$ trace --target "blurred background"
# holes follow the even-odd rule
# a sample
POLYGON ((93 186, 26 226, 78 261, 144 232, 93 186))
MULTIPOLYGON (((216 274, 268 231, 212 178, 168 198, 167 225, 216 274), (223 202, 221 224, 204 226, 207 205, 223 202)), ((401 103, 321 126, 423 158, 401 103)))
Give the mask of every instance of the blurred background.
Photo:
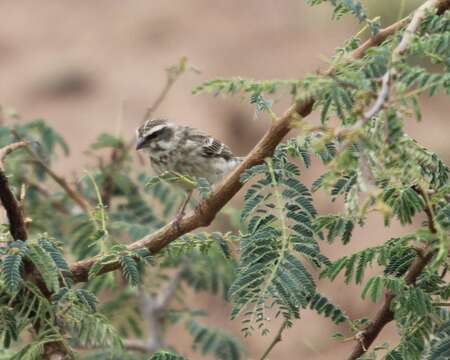
MULTIPOLYGON (((65 136, 71 148, 71 155, 55 164, 56 168, 65 174, 80 173, 90 163, 83 150, 102 132, 112 132, 131 139, 147 108, 158 95, 165 83, 165 69, 184 56, 202 73, 188 72, 179 79, 155 115, 200 128, 226 142, 238 154, 245 155, 258 140, 270 122, 265 117, 255 120, 253 107, 237 98, 222 99, 205 94, 194 96, 190 93, 196 85, 211 78, 239 76, 258 79, 299 78, 318 69, 327 67, 327 59, 344 40, 359 30, 357 23, 349 16, 338 22, 331 20, 331 8, 327 5, 311 8, 303 0, 229 0, 225 1, 193 0, 186 1, 144 0, 125 1, 111 0, 76 1, 72 0, 0 0, 0 103, 5 113, 17 111, 22 121, 44 118, 65 136)), ((352 349, 353 342, 336 342, 331 337, 334 331, 346 331, 313 313, 305 311, 292 329, 285 331, 282 341, 271 354, 271 359, 344 359, 352 349)), ((443 95, 423 100, 423 123, 416 123, 413 119, 406 125, 413 137, 436 152, 448 163, 450 144, 448 138, 450 124, 447 120, 450 108, 443 95)), ((326 253, 332 258, 344 255, 369 244, 375 244, 410 230, 397 225, 389 230, 384 229, 381 217, 375 215, 364 229, 357 229, 352 243, 346 247, 323 244, 326 253)), ((376 307, 360 298, 361 288, 345 286, 339 279, 333 284, 319 281, 319 289, 353 317, 374 314, 376 307)), ((241 338, 239 321, 230 322, 230 306, 220 299, 190 294, 196 307, 207 307, 210 314, 208 323, 226 328, 241 338)), ((381 16, 383 25, 397 20, 401 1, 366 1, 371 16, 381 16)), ((190 350, 191 339, 182 329, 174 328, 167 340, 192 359, 201 358, 190 350)), ((273 337, 255 335, 244 340, 251 358, 258 358, 273 337)), ((340 203, 327 203, 323 195, 315 194, 319 209, 325 213, 339 210, 340 203)), ((395 341, 395 329, 391 326, 386 328, 378 342, 395 341)), ((308 185, 318 176, 321 168, 315 167, 302 175, 308 185)), ((275 109, 280 115, 287 106, 289 98, 276 102, 275 109)), ((404 11, 405 15, 422 1, 408 0, 404 11)), ((317 113, 309 118, 317 123, 317 113)), ((275 321, 272 329, 277 329, 279 324, 275 321)))

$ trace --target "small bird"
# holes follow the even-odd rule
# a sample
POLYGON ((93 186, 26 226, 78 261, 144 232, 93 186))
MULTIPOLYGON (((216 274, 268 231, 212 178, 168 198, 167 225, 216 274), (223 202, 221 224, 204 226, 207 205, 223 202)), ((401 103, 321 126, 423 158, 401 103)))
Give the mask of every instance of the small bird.
MULTIPOLYGON (((214 184, 220 180, 241 162, 241 158, 235 156, 229 148, 220 141, 196 129, 186 126, 179 125, 164 119, 147 120, 143 125, 138 128, 136 132, 137 137, 136 150, 143 150, 148 154, 153 168, 158 175, 167 172, 172 172, 176 174, 189 176, 206 178, 210 184, 214 184)), ((185 208, 192 194, 192 190, 189 189, 187 198, 176 217, 179 219, 184 215, 185 208)))

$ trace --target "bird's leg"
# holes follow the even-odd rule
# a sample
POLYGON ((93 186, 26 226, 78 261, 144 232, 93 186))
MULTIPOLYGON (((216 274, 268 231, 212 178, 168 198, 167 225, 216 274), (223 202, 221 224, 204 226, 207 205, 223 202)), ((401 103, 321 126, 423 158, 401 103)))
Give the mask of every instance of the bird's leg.
POLYGON ((184 217, 186 208, 189 202, 193 192, 193 190, 189 190, 186 198, 179 210, 175 218, 175 223, 178 227, 180 220, 184 217))

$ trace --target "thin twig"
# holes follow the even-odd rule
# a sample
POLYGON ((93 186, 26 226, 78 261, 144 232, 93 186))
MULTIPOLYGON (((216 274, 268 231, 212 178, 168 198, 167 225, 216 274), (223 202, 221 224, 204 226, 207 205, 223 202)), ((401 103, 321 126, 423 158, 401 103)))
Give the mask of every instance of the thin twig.
MULTIPOLYGON (((186 57, 182 57, 177 64, 173 65, 166 69, 166 82, 162 90, 151 106, 148 107, 143 117, 143 122, 151 119, 153 115, 165 99, 173 86, 178 79, 183 74, 189 69, 198 72, 198 70, 193 67, 188 65, 188 60, 186 57)), ((105 168, 109 167, 109 171, 106 175, 102 191, 102 197, 106 206, 109 206, 114 183, 113 180, 114 174, 121 170, 120 168, 126 155, 135 144, 135 140, 131 139, 119 149, 113 149, 111 153, 109 164, 105 168)))
POLYGON ((260 360, 263 360, 267 358, 267 357, 273 349, 278 343, 282 341, 282 334, 285 329, 287 326, 287 321, 285 320, 280 327, 272 340, 268 347, 260 358, 260 360))
MULTIPOLYGON (((381 86, 375 101, 369 109, 363 113, 363 117, 350 127, 336 130, 336 137, 339 138, 349 135, 349 138, 343 143, 339 145, 342 150, 352 143, 351 135, 355 133, 366 123, 380 112, 387 101, 390 95, 391 80, 395 75, 395 69, 391 65, 383 76, 381 86)), ((414 33, 417 31, 420 24, 428 11, 433 8, 438 8, 447 1, 449 0, 428 0, 413 13, 411 21, 408 24, 399 43, 394 49, 391 56, 391 64, 396 64, 399 60, 401 56, 408 48, 413 38, 414 33)), ((373 177, 368 158, 361 151, 359 160, 361 169, 364 176, 367 180, 373 177)), ((409 17, 397 22, 403 24, 409 17)), ((372 186, 373 182, 367 181, 367 185, 372 186)))
POLYGON ((154 352, 154 348, 149 346, 147 342, 142 340, 136 339, 125 339, 123 342, 123 347, 125 350, 132 351, 136 351, 145 354, 150 354, 154 352))
MULTIPOLYGON (((409 47, 414 35, 417 31, 422 20, 430 9, 437 8, 440 3, 447 1, 439 0, 428 0, 417 9, 414 13, 411 20, 405 30, 401 40, 392 53, 391 60, 391 64, 396 64, 399 60, 401 56, 409 47)), ((380 91, 376 100, 372 107, 368 111, 364 113, 364 120, 368 121, 380 111, 388 98, 390 93, 390 82, 396 71, 391 66, 382 77, 382 85, 380 91)))
MULTIPOLYGON (((275 148, 293 127, 293 118, 304 117, 310 114, 314 103, 314 98, 291 106, 284 115, 274 122, 262 138, 249 154, 243 160, 224 180, 212 193, 209 197, 201 202, 197 207, 194 212, 184 217, 175 224, 174 220, 162 228, 129 245, 129 249, 147 248, 153 255, 179 237, 197 228, 209 225, 218 213, 242 187, 240 176, 246 169, 263 162, 265 158, 271 156, 275 148)), ((92 265, 98 261, 100 257, 92 257, 72 264, 71 269, 74 282, 84 282, 88 280, 88 273, 92 265)), ((378 44, 404 26, 404 19, 379 32, 377 41, 368 44, 378 44)), ((105 273, 120 268, 119 261, 107 263, 99 273, 105 273)), ((361 46, 361 50, 357 49, 351 53, 354 59, 363 56, 368 47, 367 42, 361 46)), ((439 5, 439 10, 450 8, 450 0, 440 0, 439 5)), ((334 72, 330 68, 329 73, 334 72)))
MULTIPOLYGON (((377 35, 369 39, 363 44, 352 52, 350 56, 357 58, 362 56, 364 51, 366 51, 369 47, 381 44, 387 38, 386 34, 391 34, 399 30, 408 24, 401 40, 394 50, 391 56, 391 64, 397 63, 401 55, 406 51, 409 46, 414 34, 417 30, 426 13, 432 8, 436 8, 438 13, 440 14, 447 10, 450 6, 450 0, 428 0, 413 13, 412 19, 408 22, 411 17, 407 17, 388 27, 379 31, 377 35)), ((383 107, 390 95, 390 82, 395 73, 394 69, 390 67, 382 77, 382 83, 379 91, 373 104, 368 110, 363 113, 362 119, 358 120, 355 124, 350 127, 338 129, 336 132, 336 137, 341 138, 348 134, 355 133, 368 121, 376 115, 383 107)), ((343 149, 349 142, 341 146, 343 149)))
POLYGON ((108 208, 110 206, 113 190, 114 192, 114 176, 119 173, 126 158, 129 149, 130 148, 123 144, 118 148, 114 148, 111 152, 110 161, 107 166, 100 166, 105 174, 105 179, 103 183, 102 190, 102 197, 104 205, 108 208))
POLYGON ((162 289, 158 294, 157 299, 156 297, 157 306, 162 309, 166 308, 173 297, 180 284, 183 274, 187 267, 186 259, 185 258, 179 266, 177 270, 168 283, 165 288, 162 289))
POLYGON ((163 326, 165 313, 168 305, 172 299, 180 285, 182 275, 186 268, 187 263, 183 262, 169 281, 168 284, 155 295, 148 294, 143 290, 141 290, 139 295, 140 301, 140 305, 143 318, 148 328, 148 338, 145 340, 136 340, 132 339, 124 341, 124 347, 127 349, 149 354, 155 352, 164 347, 163 334, 164 331, 163 326))
MULTIPOLYGON (((34 161, 41 166, 44 171, 65 191, 70 198, 82 208, 85 212, 89 212, 91 206, 84 196, 83 196, 78 192, 73 187, 69 185, 65 178, 59 175, 50 168, 28 145, 25 149, 34 161)), ((16 131, 12 131, 14 136, 18 139, 20 138, 16 131)))
POLYGON ((379 93, 372 107, 368 111, 364 112, 363 117, 363 124, 369 120, 377 114, 382 108, 389 96, 391 74, 391 70, 389 70, 382 76, 382 85, 379 93))
MULTIPOLYGON (((34 189, 43 196, 43 197, 50 198, 51 195, 49 191, 38 183, 36 182, 31 181, 25 178, 22 178, 21 181, 25 184, 27 184, 30 189, 34 189)), ((65 208, 63 204, 57 201, 51 201, 51 206, 55 209, 66 215, 70 215, 70 213, 67 208, 65 208)))
POLYGON ((0 171, 4 171, 4 161, 7 155, 9 155, 9 154, 17 149, 25 147, 29 145, 29 142, 25 141, 20 141, 7 145, 0 149, 0 171))
POLYGON ((5 117, 3 108, 0 104, 0 125, 6 124, 5 123, 5 117))
MULTIPOLYGON (((394 298, 393 293, 387 293, 384 303, 377 313, 371 324, 362 334, 360 340, 355 346, 348 360, 353 360, 357 359, 364 354, 385 326, 394 319, 394 315, 391 309, 391 304, 394 298)), ((450 0, 428 0, 415 11, 409 24, 405 30, 402 38, 400 42, 394 50, 392 56, 392 64, 398 62, 401 55, 407 50, 415 32, 428 11, 433 8, 437 8, 441 12, 443 8, 444 11, 450 7, 450 0)), ((383 76, 381 89, 377 98, 374 104, 364 115, 363 122, 367 121, 378 113, 382 108, 389 96, 390 86, 390 81, 395 72, 391 67, 383 76)), ((434 255, 434 251, 430 251, 424 255, 420 253, 411 265, 405 277, 406 284, 414 284, 417 278, 421 273, 427 264, 430 262, 434 255)), ((424 211, 427 217, 429 230, 432 234, 436 234, 437 230, 434 221, 432 208, 427 200, 427 193, 420 192, 426 204, 424 211)))
POLYGON ((172 66, 166 69, 166 83, 164 87, 161 92, 152 105, 147 110, 143 118, 143 122, 144 122, 150 119, 166 97, 170 90, 174 84, 182 74, 186 72, 186 70, 191 69, 198 72, 195 68, 188 66, 188 58, 183 56, 179 61, 178 64, 172 66))

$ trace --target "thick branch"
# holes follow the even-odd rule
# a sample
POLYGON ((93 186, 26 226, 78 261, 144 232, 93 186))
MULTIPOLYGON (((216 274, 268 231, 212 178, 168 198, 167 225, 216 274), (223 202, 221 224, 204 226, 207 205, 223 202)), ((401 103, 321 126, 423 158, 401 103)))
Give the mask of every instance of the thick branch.
MULTIPOLYGON (((9 221, 11 235, 16 240, 21 240, 25 241, 27 238, 27 232, 22 209, 11 190, 10 189, 8 180, 4 172, 4 161, 7 155, 16 149, 29 146, 29 142, 23 141, 18 141, 18 142, 8 145, 1 149, 0 150, 0 200, 6 210, 9 221)), ((45 349, 45 353, 42 359, 54 360, 65 359, 66 350, 64 346, 61 342, 49 342, 44 345, 45 349)), ((35 274, 34 267, 31 263, 27 262, 25 264, 25 271, 33 276, 35 281, 44 294, 49 293, 40 278, 35 274)))
POLYGON ((4 172, 4 161, 7 155, 16 149, 27 146, 29 142, 21 141, 6 146, 0 150, 0 200, 6 211, 9 222, 11 236, 16 240, 27 240, 27 232, 22 209, 19 203, 10 189, 8 178, 4 172))
MULTIPOLYGON (((8 179, 4 172, 4 161, 7 155, 16 149, 28 146, 30 144, 25 141, 20 141, 6 146, 0 150, 0 200, 7 213, 10 227, 10 233, 15 240, 27 241, 27 231, 22 208, 18 202, 10 189, 8 179)), ((44 345, 45 350, 44 351, 43 359, 54 360, 65 359, 66 350, 64 346, 61 342, 49 342, 44 345)), ((30 263, 26 261, 25 266, 25 271, 33 276, 36 283, 43 292, 44 294, 49 293, 46 288, 40 277, 37 277, 34 266, 30 263)))
MULTIPOLYGON (((310 100, 291 106, 282 117, 275 121, 260 141, 239 166, 229 174, 219 187, 214 190, 210 197, 202 201, 195 211, 177 223, 173 221, 157 231, 130 245, 129 249, 136 249, 146 247, 153 255, 179 237, 193 230, 210 224, 216 215, 241 188, 240 175, 247 169, 264 161, 265 158, 271 156, 275 148, 290 130, 292 118, 299 115, 304 117, 311 113, 315 99, 310 100)), ((369 47, 378 45, 405 25, 405 20, 400 21, 381 30, 373 40, 369 40, 348 55, 352 59, 361 58, 369 47)), ((97 256, 74 263, 71 267, 74 281, 79 282, 87 281, 90 267, 99 259, 97 256)), ((103 273, 115 270, 120 267, 119 262, 110 262, 100 271, 103 273)), ((440 0, 437 5, 440 12, 449 6, 450 0, 440 0)), ((328 74, 333 73, 333 69, 329 69, 328 74)))

